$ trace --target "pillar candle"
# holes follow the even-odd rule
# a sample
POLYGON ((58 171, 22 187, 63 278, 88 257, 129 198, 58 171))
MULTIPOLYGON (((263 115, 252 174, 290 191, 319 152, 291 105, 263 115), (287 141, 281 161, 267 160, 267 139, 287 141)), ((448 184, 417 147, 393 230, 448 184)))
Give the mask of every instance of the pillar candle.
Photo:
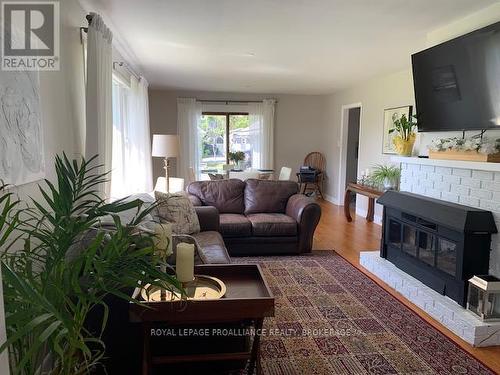
POLYGON ((182 243, 177 244, 176 265, 176 273, 177 279, 181 282, 189 282, 193 280, 194 276, 194 244, 182 243))
POLYGON ((161 258, 165 261, 173 253, 172 248, 172 223, 163 223, 161 224, 155 224, 154 229, 155 234, 154 241, 155 246, 160 254, 161 258))

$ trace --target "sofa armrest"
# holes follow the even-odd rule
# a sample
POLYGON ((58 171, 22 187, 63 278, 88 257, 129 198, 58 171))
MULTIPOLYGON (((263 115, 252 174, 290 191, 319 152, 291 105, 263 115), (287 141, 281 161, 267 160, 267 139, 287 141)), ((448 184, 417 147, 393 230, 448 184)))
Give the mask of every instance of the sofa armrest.
POLYGON ((198 206, 202 206, 203 204, 201 200, 196 196, 191 194, 187 194, 187 196, 188 198, 195 207, 198 206))
POLYGON ((220 228, 220 224, 219 213, 215 207, 211 206, 195 206, 195 210, 198 216, 200 224, 200 229, 202 232, 207 231, 215 231, 219 232, 220 228))
POLYGON ((299 241, 298 246, 299 253, 311 252, 312 248, 313 238, 315 230, 319 222, 321 215, 321 207, 313 199, 301 194, 295 194, 289 198, 286 208, 286 214, 296 220, 298 224, 299 241))

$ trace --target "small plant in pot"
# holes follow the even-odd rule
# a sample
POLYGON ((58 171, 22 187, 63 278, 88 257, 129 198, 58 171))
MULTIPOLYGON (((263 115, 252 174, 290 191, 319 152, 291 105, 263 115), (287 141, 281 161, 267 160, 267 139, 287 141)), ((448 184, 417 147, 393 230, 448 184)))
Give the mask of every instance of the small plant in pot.
POLYGON ((397 114, 394 114, 392 118, 393 122, 393 128, 389 129, 389 134, 397 132, 393 139, 393 143, 398 154, 404 156, 411 156, 416 138, 416 134, 417 126, 416 116, 412 116, 408 118, 404 113, 400 118, 397 114))
POLYGON ((228 157, 229 161, 232 161, 236 165, 238 169, 243 169, 243 161, 245 160, 246 156, 244 152, 242 151, 237 151, 235 152, 229 152, 228 157))
POLYGON ((391 165, 385 165, 379 164, 374 167, 373 171, 370 175, 370 180, 374 185, 379 186, 383 186, 384 190, 395 190, 397 189, 401 171, 399 167, 391 165))

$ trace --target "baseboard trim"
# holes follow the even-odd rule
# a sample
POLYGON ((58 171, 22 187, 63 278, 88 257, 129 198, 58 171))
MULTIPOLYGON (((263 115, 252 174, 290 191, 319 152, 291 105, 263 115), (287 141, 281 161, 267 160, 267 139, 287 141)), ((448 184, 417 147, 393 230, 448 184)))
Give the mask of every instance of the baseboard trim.
POLYGON ((337 197, 334 197, 330 195, 324 194, 324 196, 325 200, 333 204, 337 205, 341 205, 337 197))

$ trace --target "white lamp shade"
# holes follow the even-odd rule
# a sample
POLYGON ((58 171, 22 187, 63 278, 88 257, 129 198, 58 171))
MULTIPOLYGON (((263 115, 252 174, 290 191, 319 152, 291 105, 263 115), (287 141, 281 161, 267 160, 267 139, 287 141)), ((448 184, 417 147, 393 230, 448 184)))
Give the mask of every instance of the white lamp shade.
POLYGON ((165 157, 163 158, 178 157, 178 137, 175 135, 171 135, 153 134, 152 157, 165 157))

